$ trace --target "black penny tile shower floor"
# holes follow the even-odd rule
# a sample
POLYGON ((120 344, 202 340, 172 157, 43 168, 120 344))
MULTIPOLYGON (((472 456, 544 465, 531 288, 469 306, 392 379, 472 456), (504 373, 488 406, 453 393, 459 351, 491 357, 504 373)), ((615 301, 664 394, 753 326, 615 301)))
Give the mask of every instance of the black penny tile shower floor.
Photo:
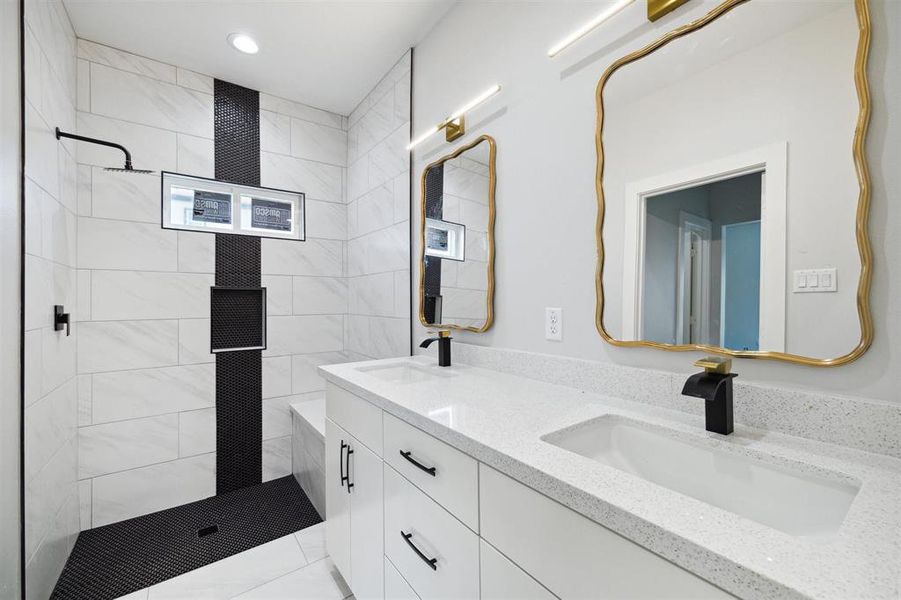
POLYGON ((81 532, 52 595, 52 599, 112 599, 150 586, 319 523, 321 518, 292 475, 219 495, 188 504, 81 532))

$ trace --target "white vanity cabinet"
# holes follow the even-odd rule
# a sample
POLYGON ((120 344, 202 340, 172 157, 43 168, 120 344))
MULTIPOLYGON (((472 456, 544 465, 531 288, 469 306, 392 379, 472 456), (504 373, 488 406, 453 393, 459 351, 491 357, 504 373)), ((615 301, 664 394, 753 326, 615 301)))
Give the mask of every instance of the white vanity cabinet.
POLYGON ((358 599, 383 598, 390 600, 503 600, 733 598, 729 594, 655 554, 490 467, 340 387, 330 384, 327 389, 326 460, 327 543, 332 559, 358 599))
POLYGON ((383 527, 383 514, 384 502, 380 431, 381 427, 381 410, 368 403, 362 409, 358 403, 364 401, 330 385, 327 398, 326 439, 326 539, 329 554, 358 599, 380 599, 384 597, 383 527), (350 429, 369 441, 369 446, 353 434, 350 429))

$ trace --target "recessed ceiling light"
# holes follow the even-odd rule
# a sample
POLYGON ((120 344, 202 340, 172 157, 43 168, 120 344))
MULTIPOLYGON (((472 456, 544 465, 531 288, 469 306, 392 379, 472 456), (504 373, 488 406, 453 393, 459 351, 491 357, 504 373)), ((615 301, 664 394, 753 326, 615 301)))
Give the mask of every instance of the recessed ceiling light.
POLYGON ((255 54, 258 52, 259 48, 255 40, 246 34, 240 33, 233 33, 228 36, 229 43, 237 50, 246 54, 255 54))

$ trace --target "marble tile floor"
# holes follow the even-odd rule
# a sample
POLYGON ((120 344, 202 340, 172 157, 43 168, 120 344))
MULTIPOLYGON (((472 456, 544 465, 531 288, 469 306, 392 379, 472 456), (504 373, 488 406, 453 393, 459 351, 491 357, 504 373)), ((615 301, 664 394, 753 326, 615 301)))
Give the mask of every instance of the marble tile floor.
POLYGON ((119 600, 230 600, 337 600, 352 599, 351 592, 327 554, 325 547, 325 523, 323 522, 152 586, 124 596, 119 600))

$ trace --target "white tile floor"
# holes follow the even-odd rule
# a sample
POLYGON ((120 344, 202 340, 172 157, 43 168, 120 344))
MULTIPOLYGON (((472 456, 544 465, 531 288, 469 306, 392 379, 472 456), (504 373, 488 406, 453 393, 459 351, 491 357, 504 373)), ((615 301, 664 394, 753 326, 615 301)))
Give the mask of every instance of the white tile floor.
POLYGON ((326 553, 325 544, 325 524, 321 523, 158 584, 122 597, 125 600, 228 600, 232 599, 249 600, 341 600, 351 597, 351 592, 326 553))

